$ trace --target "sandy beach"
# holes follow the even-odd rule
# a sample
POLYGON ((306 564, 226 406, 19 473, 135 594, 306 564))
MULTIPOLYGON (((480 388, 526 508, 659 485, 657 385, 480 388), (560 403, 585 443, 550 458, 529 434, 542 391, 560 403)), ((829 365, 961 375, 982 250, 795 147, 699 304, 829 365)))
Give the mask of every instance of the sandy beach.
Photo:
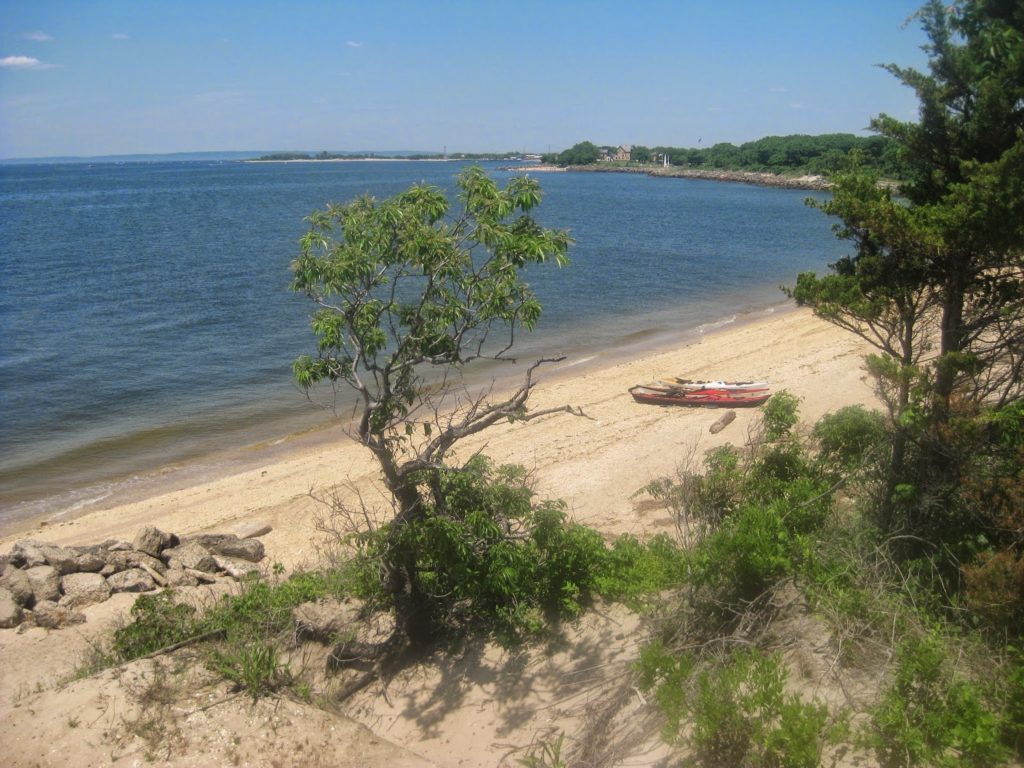
MULTIPOLYGON (((599 362, 565 361, 542 372, 530 407, 543 408, 568 403, 582 408, 588 418, 558 414, 527 424, 501 425, 460 448, 464 454, 480 450, 499 462, 522 464, 534 472, 540 497, 565 499, 573 517, 611 537, 627 532, 643 536, 673 530, 665 511, 633 495, 650 480, 673 474, 679 466, 724 442, 742 444, 760 415, 758 409, 738 409, 736 420, 716 436, 707 430, 722 414, 721 410, 658 407, 636 404, 626 391, 630 386, 676 374, 696 378, 766 378, 775 391, 786 389, 800 398, 802 420, 809 425, 825 413, 853 403, 878 405, 862 362, 868 345, 799 308, 760 316, 746 323, 728 326, 678 347, 599 362)), ((289 568, 317 564, 319 539, 314 521, 324 510, 309 494, 335 491, 351 501, 359 494, 371 504, 382 499, 376 468, 368 453, 338 429, 338 438, 284 454, 262 467, 170 490, 152 497, 1 538, 0 553, 7 553, 18 539, 31 538, 62 544, 90 544, 110 538, 129 538, 145 523, 181 534, 228 530, 245 521, 266 522, 274 529, 263 538, 269 560, 289 568)), ((557 716, 551 708, 568 690, 558 677, 572 661, 535 660, 536 685, 519 698, 497 696, 491 688, 501 676, 479 676, 490 655, 459 678, 461 698, 427 727, 409 712, 440 683, 444 670, 416 672, 386 702, 370 690, 357 718, 381 738, 415 754, 409 765, 479 765, 516 764, 507 744, 529 744, 541 729, 582 715, 557 716), (503 707, 528 708, 533 714, 511 721, 500 716, 503 707)), ((85 610, 89 622, 73 630, 0 630, 0 652, 5 660, 0 686, 0 721, 6 721, 0 742, 24 724, 32 695, 39 700, 29 708, 44 713, 47 695, 65 703, 56 718, 66 719, 68 689, 59 688, 91 636, 131 603, 125 594, 85 610), (41 671, 30 663, 42 654, 55 661, 41 671)), ((634 618, 611 611, 589 619, 577 630, 609 637, 605 669, 626 669, 639 638, 634 618)), ((101 734, 46 722, 33 726, 47 735, 33 744, 52 756, 35 755, 40 765, 64 765, 51 746, 88 736, 104 756, 101 734)), ((112 682, 104 677, 89 689, 88 680, 73 683, 84 708, 112 682)), ((367 756, 364 765, 401 764, 393 754, 377 763, 367 756)), ((508 658, 496 653, 492 663, 507 670, 508 658)), ((184 758, 159 764, 199 765, 184 758)), ((83 765, 91 762, 66 752, 67 759, 83 765)), ((251 765, 278 764, 254 759, 251 765)), ((27 759, 7 764, 35 764, 27 759)))
MULTIPOLYGON (((534 471, 541 497, 565 499, 577 519, 612 535, 629 531, 641 534, 657 525, 637 514, 630 494, 652 479, 671 474, 686 457, 725 442, 741 443, 759 411, 741 409, 735 422, 717 436, 708 435, 707 427, 722 414, 714 409, 667 408, 639 405, 626 393, 630 386, 677 374, 695 378, 755 378, 769 381, 775 391, 785 389, 801 398, 802 419, 809 422, 846 404, 875 402, 861 362, 868 346, 850 334, 817 319, 807 309, 778 312, 704 335, 682 347, 619 359, 608 366, 569 359, 541 370, 530 407, 539 409, 567 403, 582 408, 589 418, 556 415, 528 424, 500 425, 462 446, 464 452, 481 450, 497 462, 521 464, 534 471)), ((368 497, 380 490, 373 458, 337 426, 337 439, 287 453, 263 467, 174 489, 149 498, 1 537, 0 554, 8 551, 17 539, 30 538, 62 544, 86 544, 109 538, 129 538, 140 525, 149 524, 180 533, 214 530, 253 520, 266 521, 275 527, 265 543, 275 559, 289 567, 311 562, 314 514, 318 506, 308 494, 352 486, 368 497)))

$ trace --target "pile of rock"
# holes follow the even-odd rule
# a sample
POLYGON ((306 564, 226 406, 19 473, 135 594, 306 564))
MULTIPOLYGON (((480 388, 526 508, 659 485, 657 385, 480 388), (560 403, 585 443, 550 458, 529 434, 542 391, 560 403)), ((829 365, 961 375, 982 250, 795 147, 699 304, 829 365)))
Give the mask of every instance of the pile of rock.
POLYGON ((0 627, 7 628, 30 622, 42 627, 55 628, 82 622, 86 617, 76 609, 103 601, 118 592, 145 592, 165 587, 194 586, 200 583, 213 583, 222 578, 240 579, 250 572, 259 570, 258 564, 265 556, 263 543, 256 538, 270 531, 270 526, 257 526, 243 532, 243 536, 232 534, 203 534, 181 537, 147 526, 139 530, 132 543, 112 539, 99 545, 65 547, 28 540, 17 542, 9 555, 0 556, 0 627))

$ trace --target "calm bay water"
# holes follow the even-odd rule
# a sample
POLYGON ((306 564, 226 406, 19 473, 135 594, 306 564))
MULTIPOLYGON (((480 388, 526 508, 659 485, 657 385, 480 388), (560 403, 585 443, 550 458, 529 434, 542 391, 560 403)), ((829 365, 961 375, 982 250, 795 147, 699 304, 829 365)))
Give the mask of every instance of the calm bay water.
MULTIPOLYGON (((329 417, 291 384, 290 363, 297 354, 313 350, 306 300, 289 292, 289 267, 310 211, 366 193, 387 197, 420 180, 450 188, 459 164, 410 162, 274 164, 168 162, 164 163, 0 166, 0 529, 13 519, 87 505, 185 462, 210 462, 233 447, 274 440, 329 417)), ((523 352, 558 351, 579 359, 642 341, 670 340, 698 328, 783 302, 777 285, 792 283, 801 269, 821 270, 843 252, 825 217, 801 204, 807 193, 731 184, 617 174, 541 174, 545 199, 536 215, 546 225, 570 228, 577 242, 569 269, 534 268, 527 274, 546 308, 539 329, 522 343, 523 352)), ((490 167, 499 180, 512 174, 490 167)))

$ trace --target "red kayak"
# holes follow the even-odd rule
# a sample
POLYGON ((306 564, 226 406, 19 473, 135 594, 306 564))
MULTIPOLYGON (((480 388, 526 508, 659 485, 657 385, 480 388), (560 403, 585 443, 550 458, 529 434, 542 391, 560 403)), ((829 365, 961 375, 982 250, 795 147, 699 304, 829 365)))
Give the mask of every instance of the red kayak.
POLYGON ((772 397, 770 393, 762 391, 746 392, 734 390, 687 390, 637 385, 628 390, 638 403, 698 407, 754 407, 762 404, 772 397))

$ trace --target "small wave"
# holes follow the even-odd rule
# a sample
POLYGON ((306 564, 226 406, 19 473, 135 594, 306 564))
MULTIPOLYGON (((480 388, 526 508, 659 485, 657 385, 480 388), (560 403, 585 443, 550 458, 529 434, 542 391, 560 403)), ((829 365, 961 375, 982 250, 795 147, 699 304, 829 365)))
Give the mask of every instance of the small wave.
POLYGON ((114 491, 109 490, 98 495, 86 497, 74 503, 68 507, 55 514, 53 518, 60 518, 70 513, 73 513, 98 503, 112 496, 114 491))
POLYGON ((737 315, 732 315, 731 317, 715 322, 707 323, 700 325, 697 330, 702 336, 705 332, 717 330, 733 323, 737 321, 737 315))
POLYGON ((596 355, 590 355, 573 361, 560 366, 559 370, 571 368, 586 363, 595 359, 599 356, 596 355))

